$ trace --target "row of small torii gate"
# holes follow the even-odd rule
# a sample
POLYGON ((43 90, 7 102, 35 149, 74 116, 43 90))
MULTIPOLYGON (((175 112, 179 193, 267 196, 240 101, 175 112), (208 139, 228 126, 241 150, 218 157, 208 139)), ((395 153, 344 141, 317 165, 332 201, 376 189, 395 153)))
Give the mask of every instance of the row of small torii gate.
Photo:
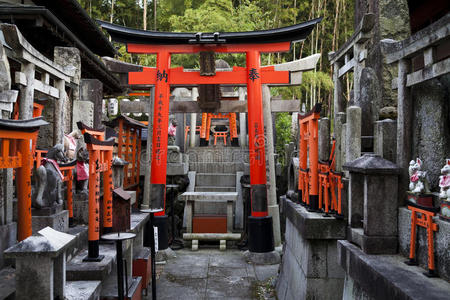
MULTIPOLYGON (((126 43, 128 53, 157 54, 157 68, 144 68, 142 72, 130 72, 128 77, 130 86, 143 87, 154 86, 154 95, 153 126, 150 187, 150 201, 152 208, 162 208, 161 212, 155 215, 167 223, 165 215, 167 152, 170 86, 203 86, 207 97, 213 94, 218 85, 247 86, 247 98, 251 199, 251 215, 248 220, 249 250, 256 253, 273 251, 274 247, 272 219, 268 212, 268 205, 264 129, 262 101, 262 85, 280 85, 301 84, 301 71, 312 67, 299 68, 291 72, 292 68, 289 63, 276 66, 261 66, 261 53, 284 52, 291 50, 291 42, 304 40, 321 19, 316 19, 311 21, 279 29, 256 32, 235 33, 193 34, 172 34, 135 30, 107 23, 100 24, 110 33, 113 40, 126 43), (232 71, 215 72, 206 75, 199 72, 184 72, 183 68, 170 68, 170 59, 172 54, 201 52, 212 58, 211 53, 246 53, 246 67, 234 67, 232 71)), ((318 136, 317 125, 319 115, 317 109, 310 114, 302 116, 299 122, 301 139, 308 142, 300 144, 300 163, 299 192, 302 196, 302 201, 314 209, 321 208, 323 203, 325 211, 335 211, 340 215, 340 192, 336 194, 332 192, 332 202, 328 198, 328 193, 320 193, 322 187, 340 191, 341 185, 339 174, 332 173, 333 160, 324 164, 319 164, 317 157, 318 136)), ((22 121, 13 125, 10 121, 0 121, 0 133, 2 140, 2 157, 5 162, 1 167, 19 168, 18 177, 18 195, 19 241, 31 235, 30 177, 31 167, 30 153, 26 140, 35 139, 39 127, 46 124, 41 120, 36 119, 27 124, 22 121), (21 139, 26 141, 19 148, 19 154, 12 157, 7 140, 21 139), (16 135, 12 133, 20 130, 34 134, 16 135)), ((99 194, 100 173, 104 173, 103 220, 103 228, 111 228, 112 218, 111 206, 112 202, 111 165, 113 144, 109 141, 105 141, 103 132, 79 124, 79 128, 84 135, 90 154, 90 173, 89 186, 89 258, 94 259, 98 258, 98 244, 100 228, 99 219, 99 194)))

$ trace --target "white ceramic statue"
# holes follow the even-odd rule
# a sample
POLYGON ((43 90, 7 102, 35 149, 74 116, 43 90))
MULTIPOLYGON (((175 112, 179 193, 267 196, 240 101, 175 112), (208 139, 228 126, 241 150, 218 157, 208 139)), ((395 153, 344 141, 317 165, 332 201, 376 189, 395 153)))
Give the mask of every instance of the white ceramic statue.
POLYGON ((446 163, 442 169, 441 170, 441 174, 442 174, 439 178, 439 182, 440 192, 439 197, 445 200, 446 201, 450 201, 450 159, 446 159, 446 163))
POLYGON ((423 171, 421 171, 422 165, 422 161, 418 158, 417 157, 416 161, 412 160, 410 161, 409 166, 409 171, 410 181, 409 188, 412 193, 417 194, 424 193, 428 193, 429 191, 428 182, 426 176, 427 176, 427 172, 423 171))

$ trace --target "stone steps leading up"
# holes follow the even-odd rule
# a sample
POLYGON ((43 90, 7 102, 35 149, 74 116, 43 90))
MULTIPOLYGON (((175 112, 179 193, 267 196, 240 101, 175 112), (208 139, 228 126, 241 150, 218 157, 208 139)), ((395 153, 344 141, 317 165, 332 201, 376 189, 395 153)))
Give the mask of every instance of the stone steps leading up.
POLYGON ((235 162, 190 162, 189 167, 190 171, 195 171, 198 173, 235 173, 238 171, 243 171, 244 167, 243 163, 235 162))
POLYGON ((195 192, 234 192, 236 191, 236 187, 234 186, 227 187, 219 186, 198 186, 196 187, 195 188, 195 192))
POLYGON ((229 187, 236 186, 236 174, 228 173, 197 173, 196 176, 196 187, 206 186, 211 187, 229 187))

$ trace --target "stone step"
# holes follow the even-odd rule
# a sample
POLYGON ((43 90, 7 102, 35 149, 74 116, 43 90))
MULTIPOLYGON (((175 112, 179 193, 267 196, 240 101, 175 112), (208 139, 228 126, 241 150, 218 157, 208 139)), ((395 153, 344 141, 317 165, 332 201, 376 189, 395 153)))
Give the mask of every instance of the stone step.
POLYGON ((196 187, 203 186, 216 186, 229 187, 236 186, 236 174, 226 173, 197 173, 196 176, 196 187))
POLYGON ((234 192, 236 191, 236 187, 234 186, 229 187, 217 186, 198 186, 196 187, 195 188, 195 192, 234 192))
POLYGON ((16 288, 15 275, 15 271, 16 270, 11 267, 7 267, 0 270, 0 300, 7 299, 14 299, 15 290, 16 288))
POLYGON ((189 167, 190 171, 195 171, 198 173, 234 173, 238 171, 243 171, 243 165, 242 163, 234 162, 190 162, 189 167))
POLYGON ((111 272, 115 264, 114 263, 116 255, 115 246, 114 244, 100 244, 99 249, 99 254, 105 257, 99 262, 84 262, 83 259, 87 256, 88 252, 87 249, 81 251, 66 264, 66 276, 67 280, 72 281, 76 281, 95 280, 104 281, 111 272))
MULTIPOLYGON (((118 286, 116 276, 111 276, 110 280, 107 280, 103 285, 101 293, 101 299, 105 300, 109 300, 118 299, 118 286)), ((141 299, 142 293, 142 277, 133 277, 129 282, 128 290, 127 292, 126 299, 141 299)))
POLYGON ((101 282, 99 281, 66 281, 64 300, 77 300, 81 299, 86 300, 96 300, 100 298, 101 282))

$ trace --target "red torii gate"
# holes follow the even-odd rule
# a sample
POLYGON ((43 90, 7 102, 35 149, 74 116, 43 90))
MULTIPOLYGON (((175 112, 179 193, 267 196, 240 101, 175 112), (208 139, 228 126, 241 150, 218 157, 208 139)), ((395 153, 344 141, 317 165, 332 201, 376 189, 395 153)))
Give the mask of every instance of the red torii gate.
POLYGON ((251 195, 251 215, 248 220, 249 234, 249 250, 253 252, 269 252, 274 250, 273 240, 272 219, 268 215, 264 126, 262 106, 262 84, 290 84, 290 71, 275 71, 273 66, 261 67, 261 53, 286 52, 291 49, 291 42, 305 39, 321 18, 304 23, 278 29, 255 32, 227 33, 173 33, 155 32, 132 29, 100 21, 101 26, 109 32, 113 40, 126 43, 128 52, 138 54, 156 54, 157 58, 156 68, 144 67, 142 72, 130 72, 128 80, 130 85, 155 85, 155 99, 153 117, 152 155, 151 176, 151 205, 155 208, 163 208, 162 212, 154 215, 165 220, 156 221, 160 224, 168 221, 165 215, 166 173, 170 85, 186 86, 207 84, 228 85, 247 85, 250 173, 251 195), (232 71, 220 71, 211 76, 203 76, 198 72, 185 72, 182 67, 170 68, 171 54, 199 53, 202 52, 227 53, 246 53, 246 67, 233 67, 232 71))

